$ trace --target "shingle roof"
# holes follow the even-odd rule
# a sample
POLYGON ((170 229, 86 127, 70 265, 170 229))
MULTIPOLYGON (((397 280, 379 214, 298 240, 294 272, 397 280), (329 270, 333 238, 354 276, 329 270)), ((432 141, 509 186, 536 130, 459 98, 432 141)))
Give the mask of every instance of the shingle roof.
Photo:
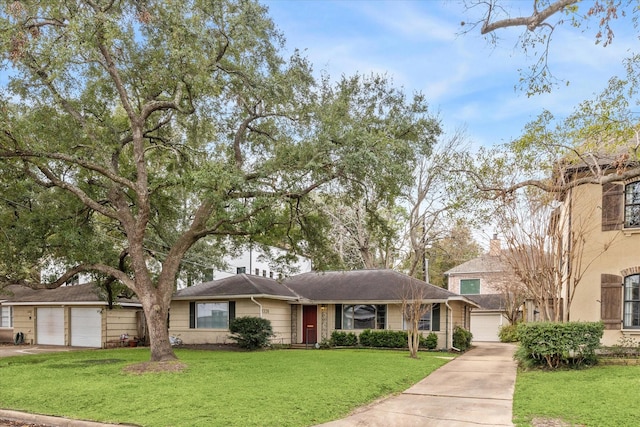
POLYGON ((9 285, 0 289, 0 301, 9 300, 13 298, 21 297, 38 291, 32 288, 20 285, 9 285))
POLYGON ((284 282, 289 288, 304 298, 315 301, 401 301, 407 285, 415 286, 423 291, 423 300, 446 300, 452 297, 459 297, 457 294, 410 277, 392 270, 373 269, 371 270, 341 271, 321 272, 310 272, 290 277, 284 282))
POLYGON ((444 274, 449 275, 457 274, 480 273, 504 272, 511 270, 507 262, 503 257, 493 255, 485 254, 463 263, 445 272, 444 274))
POLYGON ((469 299, 473 301, 479 305, 481 310, 504 310, 505 306, 504 298, 502 294, 480 294, 476 295, 464 295, 469 299))
MULTIPOLYGON (((63 286, 53 289, 33 289, 22 287, 22 290, 13 290, 14 296, 6 296, 6 301, 10 303, 24 303, 28 302, 37 303, 85 303, 87 302, 99 304, 108 304, 100 295, 98 288, 91 283, 77 285, 69 286, 63 286)), ((138 301, 130 299, 119 298, 118 303, 138 303, 138 301)), ((5 299, 5 297, 0 297, 0 299, 5 299)))
POLYGON ((270 296, 276 299, 296 299, 299 297, 283 284, 273 279, 260 276, 256 276, 244 274, 239 274, 214 281, 206 282, 201 284, 183 289, 176 292, 173 299, 184 299, 196 297, 229 296, 270 296))

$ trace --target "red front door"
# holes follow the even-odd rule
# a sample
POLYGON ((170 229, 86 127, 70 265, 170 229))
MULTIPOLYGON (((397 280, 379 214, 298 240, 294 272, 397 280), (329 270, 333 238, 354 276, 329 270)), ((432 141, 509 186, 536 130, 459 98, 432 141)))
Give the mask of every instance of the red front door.
POLYGON ((303 343, 308 344, 313 344, 317 342, 317 306, 303 306, 303 343))

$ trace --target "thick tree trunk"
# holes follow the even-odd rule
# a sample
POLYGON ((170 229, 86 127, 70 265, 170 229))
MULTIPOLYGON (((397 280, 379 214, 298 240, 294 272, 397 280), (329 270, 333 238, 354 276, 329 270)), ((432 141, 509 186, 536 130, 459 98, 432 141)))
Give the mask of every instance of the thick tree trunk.
MULTIPOLYGON (((150 361, 168 361, 177 359, 169 340, 168 323, 167 325, 168 315, 168 304, 161 304, 158 300, 163 299, 157 295, 148 295, 150 296, 140 297, 146 319, 150 345, 150 361)), ((159 293, 156 289, 154 293, 159 293)))

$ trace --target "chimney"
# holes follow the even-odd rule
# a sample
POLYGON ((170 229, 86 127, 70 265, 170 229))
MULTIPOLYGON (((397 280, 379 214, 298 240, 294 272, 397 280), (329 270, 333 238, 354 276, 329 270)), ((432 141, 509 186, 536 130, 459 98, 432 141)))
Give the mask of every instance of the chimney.
POLYGON ((489 243, 489 255, 492 256, 500 256, 501 250, 501 243, 499 239, 497 238, 497 234, 494 234, 492 238, 489 243))

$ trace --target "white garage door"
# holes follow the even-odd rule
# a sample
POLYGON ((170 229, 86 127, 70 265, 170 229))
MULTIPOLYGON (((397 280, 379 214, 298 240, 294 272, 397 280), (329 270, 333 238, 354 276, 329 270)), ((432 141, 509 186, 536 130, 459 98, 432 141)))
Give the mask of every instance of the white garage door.
POLYGON ((36 343, 44 345, 65 345, 64 336, 64 313, 63 308, 38 307, 36 312, 37 318, 36 326, 37 330, 36 343))
POLYGON ((101 342, 102 318, 100 308, 71 308, 71 345, 82 347, 101 347, 101 342))
POLYGON ((473 335, 473 341, 478 341, 499 342, 499 338, 498 334, 500 326, 505 322, 506 325, 507 321, 500 313, 477 313, 471 312, 471 332, 473 335))

